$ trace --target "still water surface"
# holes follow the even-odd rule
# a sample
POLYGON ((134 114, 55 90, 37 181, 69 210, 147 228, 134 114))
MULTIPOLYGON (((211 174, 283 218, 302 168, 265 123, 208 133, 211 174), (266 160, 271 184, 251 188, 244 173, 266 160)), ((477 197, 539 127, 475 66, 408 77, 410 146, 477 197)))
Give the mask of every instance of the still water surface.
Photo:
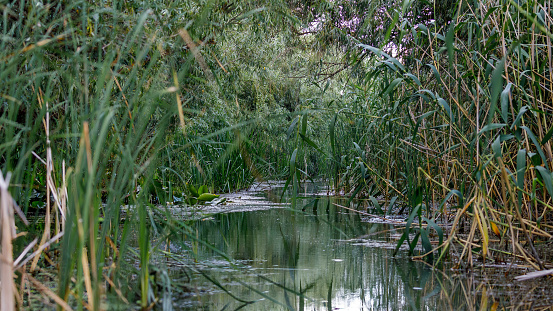
MULTIPOLYGON (((332 202, 346 203, 344 199, 329 197, 312 188, 304 199, 298 201, 298 210, 305 206, 305 212, 294 211, 280 205, 275 205, 266 197, 275 198, 274 191, 249 191, 229 197, 226 212, 214 214, 195 223, 197 236, 233 259, 227 260, 211 247, 196 245, 193 249, 198 262, 191 277, 191 292, 177 295, 174 306, 178 309, 198 310, 453 310, 549 309, 552 304, 550 281, 515 283, 511 278, 526 272, 520 268, 489 268, 484 272, 455 271, 446 267, 434 268, 424 263, 411 261, 405 250, 393 257, 393 249, 402 229, 391 224, 375 223, 357 213, 334 206, 332 202), (319 198, 314 211, 313 206, 315 196, 319 198)), ((174 274, 180 273, 174 268, 174 274)))

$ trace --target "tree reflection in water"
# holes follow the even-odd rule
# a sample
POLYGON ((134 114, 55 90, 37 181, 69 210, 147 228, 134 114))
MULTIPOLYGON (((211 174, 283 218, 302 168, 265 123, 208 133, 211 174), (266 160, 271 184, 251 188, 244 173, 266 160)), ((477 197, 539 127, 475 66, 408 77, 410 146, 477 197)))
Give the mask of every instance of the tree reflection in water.
MULTIPOLYGON (((461 310, 544 309, 553 306, 553 299, 546 279, 536 281, 518 282, 513 281, 514 276, 526 273, 519 269, 494 268, 474 271, 455 271, 445 266, 437 268, 421 262, 411 261, 406 252, 400 252, 396 257, 392 256, 397 238, 401 233, 401 228, 388 224, 366 222, 356 213, 335 207, 327 201, 340 199, 322 196, 318 201, 318 215, 314 215, 308 207, 307 213, 281 208, 266 210, 217 214, 209 220, 196 222, 198 238, 205 240, 234 259, 234 264, 230 264, 209 247, 198 247, 198 259, 203 273, 216 280, 227 291, 231 292, 233 297, 199 274, 195 274, 192 282, 194 294, 176 303, 181 307, 186 305, 195 310, 233 310, 240 307, 244 310, 461 310), (246 301, 257 301, 248 305, 237 301, 236 297, 246 301)), ((305 198, 302 204, 307 205, 313 199, 305 198)))

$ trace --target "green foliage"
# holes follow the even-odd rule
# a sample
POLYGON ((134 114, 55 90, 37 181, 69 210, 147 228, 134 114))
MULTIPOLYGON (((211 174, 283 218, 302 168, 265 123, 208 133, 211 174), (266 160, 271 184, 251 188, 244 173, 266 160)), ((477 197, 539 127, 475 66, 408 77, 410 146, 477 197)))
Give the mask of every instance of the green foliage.
MULTIPOLYGON (((194 244, 202 243, 185 221, 173 220, 169 212, 152 203, 173 202, 173 197, 188 193, 189 204, 216 198, 211 192, 234 191, 266 178, 287 179, 286 187, 293 185, 294 201, 301 182, 325 177, 351 197, 368 197, 377 213, 408 213, 408 223, 398 246, 406 240, 412 253, 420 240, 424 253, 434 253, 430 240, 435 231, 443 256, 455 236, 455 229, 444 243, 439 220, 448 221, 454 213, 454 227, 466 217, 474 223, 469 243, 479 243, 482 257, 490 259, 488 228, 501 224, 514 230, 497 230, 513 245, 519 242, 513 231, 524 234, 533 267, 544 268, 533 247, 536 232, 549 234, 553 191, 551 77, 551 19, 546 13, 544 1, 513 2, 417 1, 150 1, 17 1, 1 4, 0 77, 0 167, 4 176, 12 171, 10 192, 25 214, 45 215, 45 225, 31 224, 28 235, 14 241, 17 255, 36 238, 42 246, 55 234, 63 232, 59 254, 58 293, 61 299, 80 306, 100 307, 105 277, 123 290, 109 295, 131 297, 145 309, 155 301, 149 262, 160 246, 151 244, 151 235, 186 235, 194 244), (137 281, 126 278, 128 274, 139 275, 137 281)), ((44 264, 44 257, 29 258, 31 269, 44 264)), ((165 283, 163 295, 171 295, 165 283)))
MULTIPOLYGON (((146 308, 157 299, 152 295, 149 263, 158 246, 151 243, 153 234, 188 234, 191 229, 184 223, 164 222, 168 214, 161 214, 151 202, 172 202, 173 190, 179 193, 189 181, 228 191, 247 186, 258 172, 259 176, 273 174, 278 165, 267 161, 272 157, 280 161, 278 142, 266 138, 275 135, 287 116, 276 117, 274 124, 263 122, 266 116, 296 108, 299 89, 289 90, 290 81, 279 77, 261 57, 220 52, 242 40, 261 43, 267 37, 263 31, 290 21, 284 17, 291 12, 279 3, 242 3, 229 6, 217 1, 127 1, 123 2, 71 1, 11 1, 0 6, 3 13, 1 21, 0 85, 0 167, 3 173, 12 172, 11 193, 26 215, 37 213, 46 218, 45 225, 18 226, 19 230, 29 229, 29 234, 15 241, 15 254, 19 254, 36 237, 42 246, 55 234, 63 232, 58 252, 51 259, 59 262, 57 295, 72 305, 100 308, 105 277, 116 285, 109 294, 118 297, 136 297, 141 307, 146 308), (259 61, 243 67, 231 65, 241 57, 259 61), (39 197, 50 203, 33 204, 39 197), (126 277, 131 274, 140 276, 135 281, 126 277), (260 27, 263 21, 273 25, 260 27)), ((45 264, 43 257, 29 257, 31 269, 45 264)), ((216 196, 202 188, 196 199, 206 201, 216 196)), ((251 48, 248 53, 258 53, 259 49, 251 48)), ((266 50, 266 60, 273 51, 266 50)), ((238 47, 233 51, 247 51, 238 47)))
MULTIPOLYGON (((507 217, 515 217, 520 224, 508 223, 527 233, 523 221, 535 225, 538 218, 550 214, 551 146, 548 131, 551 126, 551 92, 539 85, 546 85, 549 78, 536 73, 551 67, 550 32, 542 24, 552 22, 538 22, 544 1, 530 1, 523 8, 514 3, 462 2, 451 6, 458 11, 446 13, 446 18, 423 22, 406 13, 400 4, 390 4, 390 12, 396 12, 382 42, 371 38, 359 37, 358 59, 369 57, 374 61, 359 60, 356 64, 369 68, 364 80, 352 83, 352 90, 367 102, 367 110, 357 109, 351 112, 357 122, 366 124, 360 138, 355 137, 356 127, 344 122, 346 130, 343 135, 336 134, 337 117, 328 118, 331 150, 343 159, 348 159, 349 166, 341 166, 333 176, 342 178, 342 183, 353 182, 354 196, 361 192, 359 188, 369 189, 359 177, 368 170, 385 197, 397 195, 412 209, 405 232, 398 246, 409 237, 411 222, 418 217, 419 223, 414 240, 408 243, 413 252, 416 239, 421 239, 424 252, 430 252, 428 229, 450 212, 457 213, 455 225, 465 216, 477 224, 478 234, 471 233, 473 239, 480 235, 481 255, 490 259, 488 230, 492 221, 505 222, 507 217), (360 155, 364 165, 355 165, 354 154, 360 155), (534 187, 535 180, 540 180, 541 187, 534 187), (345 142, 343 148, 336 142, 345 142), (534 197, 543 197, 538 203, 534 197), (367 92, 377 97, 366 96, 367 92)), ((532 251, 532 265, 542 267, 539 255, 532 251)), ((433 13, 436 17, 444 13, 438 6, 433 13)), ((530 233, 525 238, 532 249, 530 233)), ((450 240, 439 247, 447 250, 450 240)), ((507 237, 518 244, 518 236, 507 237)))
POLYGON ((211 201, 219 197, 219 195, 214 195, 216 194, 209 193, 208 187, 205 185, 200 186, 197 190, 192 184, 187 184, 188 188, 188 192, 186 196, 186 200, 185 200, 187 204, 194 205, 199 203, 203 203, 211 201))

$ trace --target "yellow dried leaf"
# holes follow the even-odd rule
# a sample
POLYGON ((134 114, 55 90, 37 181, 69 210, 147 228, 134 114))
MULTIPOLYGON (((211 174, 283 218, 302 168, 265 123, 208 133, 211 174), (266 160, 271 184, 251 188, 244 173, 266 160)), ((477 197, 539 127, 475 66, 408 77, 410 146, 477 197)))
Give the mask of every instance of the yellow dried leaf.
POLYGON ((499 237, 501 237, 501 233, 499 229, 495 223, 493 222, 491 222, 492 231, 499 237))

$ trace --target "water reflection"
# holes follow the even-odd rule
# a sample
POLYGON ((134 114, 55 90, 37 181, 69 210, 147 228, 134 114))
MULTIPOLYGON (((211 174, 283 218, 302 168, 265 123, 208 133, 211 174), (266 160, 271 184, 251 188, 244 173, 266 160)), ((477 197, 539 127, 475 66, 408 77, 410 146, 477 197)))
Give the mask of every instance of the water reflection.
MULTIPOLYGON (((400 229, 388 224, 368 223, 363 221, 357 213, 337 208, 328 202, 332 198, 319 198, 316 216, 308 207, 309 214, 291 211, 282 208, 267 210, 218 214, 207 220, 195 222, 198 237, 208 242, 234 259, 240 268, 233 266, 211 248, 198 246, 198 260, 203 264, 202 272, 218 282, 219 288, 198 273, 193 277, 192 286, 196 294, 177 303, 180 308, 195 310, 315 310, 479 310, 517 309, 517 304, 523 309, 549 306, 553 305, 547 292, 539 293, 543 288, 543 283, 533 292, 524 291, 531 299, 516 299, 513 289, 517 286, 533 286, 526 284, 513 285, 498 277, 505 272, 479 276, 459 274, 445 268, 438 270, 423 263, 410 261, 404 252, 393 258, 391 248, 400 229), (247 305, 244 301, 257 301, 247 305), (229 291, 234 297, 224 291, 229 291)), ((307 204, 313 199, 304 199, 301 204, 307 204)))

